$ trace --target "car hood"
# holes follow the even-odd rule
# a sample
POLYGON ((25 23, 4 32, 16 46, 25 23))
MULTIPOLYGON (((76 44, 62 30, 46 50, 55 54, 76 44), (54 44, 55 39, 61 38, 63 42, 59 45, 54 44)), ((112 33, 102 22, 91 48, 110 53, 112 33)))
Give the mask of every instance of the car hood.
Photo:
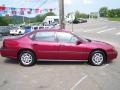
POLYGON ((88 46, 90 46, 96 48, 109 49, 114 47, 112 45, 105 42, 94 40, 90 40, 87 42, 88 46))

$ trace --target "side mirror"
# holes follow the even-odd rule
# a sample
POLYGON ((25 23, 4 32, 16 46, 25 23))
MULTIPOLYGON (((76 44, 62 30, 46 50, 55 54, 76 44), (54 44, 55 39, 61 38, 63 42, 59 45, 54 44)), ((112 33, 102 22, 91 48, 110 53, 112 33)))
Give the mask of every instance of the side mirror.
POLYGON ((81 44, 81 41, 77 41, 76 44, 77 45, 81 44))

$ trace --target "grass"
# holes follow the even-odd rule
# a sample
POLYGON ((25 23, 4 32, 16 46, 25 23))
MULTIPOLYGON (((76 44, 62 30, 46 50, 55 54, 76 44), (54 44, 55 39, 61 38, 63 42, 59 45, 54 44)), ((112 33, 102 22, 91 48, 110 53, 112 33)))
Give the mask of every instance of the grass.
POLYGON ((116 17, 114 18, 107 18, 111 21, 120 21, 120 17, 116 17))

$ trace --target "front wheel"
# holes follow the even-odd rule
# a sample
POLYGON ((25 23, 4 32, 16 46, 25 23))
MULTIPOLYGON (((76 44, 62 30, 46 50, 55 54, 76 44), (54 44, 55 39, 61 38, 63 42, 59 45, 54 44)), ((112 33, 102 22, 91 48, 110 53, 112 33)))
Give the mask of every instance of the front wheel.
POLYGON ((98 66, 102 65, 105 61, 106 60, 106 56, 104 52, 100 51, 95 51, 91 53, 90 56, 89 60, 90 64, 95 65, 93 66, 98 66))
POLYGON ((30 51, 22 51, 18 57, 19 60, 21 65, 26 66, 31 66, 35 64, 36 60, 35 59, 35 55, 30 51))

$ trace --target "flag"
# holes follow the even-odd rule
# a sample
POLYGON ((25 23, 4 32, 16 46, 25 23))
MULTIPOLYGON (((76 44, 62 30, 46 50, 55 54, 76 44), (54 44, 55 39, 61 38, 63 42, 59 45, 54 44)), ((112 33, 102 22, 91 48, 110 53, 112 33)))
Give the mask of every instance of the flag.
POLYGON ((15 11, 17 9, 12 7, 11 6, 11 11, 15 11))
POLYGON ((21 11, 25 11, 27 9, 25 8, 20 8, 21 11))
POLYGON ((31 11, 27 11, 27 14, 31 14, 31 11))
POLYGON ((18 13, 16 11, 12 11, 12 15, 16 15, 18 13))
POLYGON ((24 15, 24 11, 20 11, 20 15, 24 15))
POLYGON ((35 13, 39 13, 39 9, 35 9, 35 13))
POLYGON ((4 9, 7 7, 3 6, 0 6, 0 11, 6 10, 4 9))

